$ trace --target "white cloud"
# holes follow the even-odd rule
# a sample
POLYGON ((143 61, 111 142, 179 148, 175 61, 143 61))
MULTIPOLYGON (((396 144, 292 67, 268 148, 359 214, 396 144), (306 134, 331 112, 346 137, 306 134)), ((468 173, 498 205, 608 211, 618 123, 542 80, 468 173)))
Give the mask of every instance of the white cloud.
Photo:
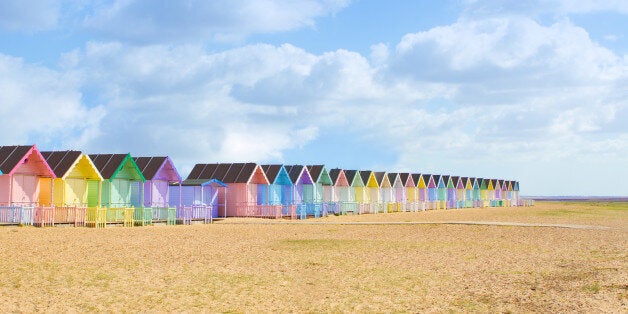
POLYGON ((71 74, 53 71, 46 68, 25 64, 21 59, 0 54, 0 105, 0 115, 6 117, 0 125, 0 133, 4 142, 18 144, 36 142, 40 145, 59 143, 69 148, 79 148, 94 135, 98 133, 98 123, 102 108, 87 108, 81 104, 81 95, 77 88, 78 82, 71 74))
MULTIPOLYGON (((389 57, 390 64, 386 78, 409 85, 440 82, 450 91, 449 95, 436 102, 441 110, 433 110, 431 103, 439 98, 418 103, 428 109, 417 116, 401 110, 396 117, 389 116, 382 119, 394 120, 413 119, 421 126, 416 132, 396 137, 412 144, 398 142, 399 168, 415 168, 429 164, 429 159, 439 155, 447 159, 442 165, 460 164, 467 165, 469 160, 506 159, 512 164, 542 160, 549 162, 578 160, 584 162, 598 159, 602 155, 612 160, 625 159, 628 154, 625 145, 598 145, 610 138, 624 138, 628 129, 616 125, 628 108, 625 85, 628 75, 626 59, 592 41, 585 30, 566 21, 561 21, 549 26, 543 26, 531 19, 518 16, 477 19, 462 18, 454 24, 404 36, 389 57)), ((381 137, 390 139, 390 132, 384 132, 381 137)), ((484 171, 490 171, 490 166, 484 166, 484 171)))
POLYGON ((314 26, 316 18, 333 14, 348 5, 349 0, 306 0, 288 1, 266 0, 194 1, 171 1, 115 0, 111 4, 95 7, 92 14, 85 18, 85 26, 111 39, 144 43, 167 42, 183 42, 230 41, 239 40, 250 34, 270 33, 285 31, 314 26))
POLYGON ((0 29, 5 29, 10 31, 31 32, 49 30, 57 26, 58 21, 60 17, 60 10, 61 8, 60 1, 54 0, 23 0, 19 1, 0 1, 0 29))

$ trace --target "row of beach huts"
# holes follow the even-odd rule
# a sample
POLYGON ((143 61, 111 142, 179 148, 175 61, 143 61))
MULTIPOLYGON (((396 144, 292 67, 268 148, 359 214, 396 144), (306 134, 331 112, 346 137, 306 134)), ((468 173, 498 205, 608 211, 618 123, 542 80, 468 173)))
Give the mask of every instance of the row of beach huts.
POLYGON ((103 227, 112 223, 127 226, 148 225, 156 223, 175 224, 189 224, 193 222, 210 222, 217 217, 249 217, 302 219, 337 214, 356 214, 482 207, 517 206, 531 206, 533 201, 519 198, 519 183, 515 181, 430 174, 379 172, 360 170, 328 169, 323 165, 261 165, 254 163, 230 163, 196 164, 187 178, 183 181, 170 157, 133 157, 129 154, 85 154, 79 151, 39 151, 36 145, 24 146, 0 146, 0 224, 45 226, 64 225, 103 227))

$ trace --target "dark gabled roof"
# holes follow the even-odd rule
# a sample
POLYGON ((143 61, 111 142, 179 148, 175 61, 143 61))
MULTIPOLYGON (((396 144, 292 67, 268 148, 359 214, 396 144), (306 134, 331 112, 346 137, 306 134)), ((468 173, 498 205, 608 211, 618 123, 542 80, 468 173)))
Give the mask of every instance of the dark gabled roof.
POLYGON ((358 172, 357 170, 344 170, 345 174, 346 177, 349 185, 352 185, 353 182, 355 177, 358 172))
POLYGON ((468 177, 462 177, 461 180, 462 178, 462 182, 465 187, 466 187, 466 186, 468 183, 470 178, 468 177))
POLYGON ((408 178, 410 174, 408 173, 399 173, 400 180, 401 180, 403 185, 405 185, 407 182, 408 178))
POLYGON ((33 146, 0 146, 0 171, 5 174, 10 173, 18 164, 24 157, 33 146))
MULTIPOLYGON (((391 186, 394 185, 394 184, 396 180, 397 175, 398 177, 398 173, 388 173, 386 174, 388 178, 388 179, 391 184, 391 186)), ((405 183, 404 181, 403 183, 405 183)))
POLYGON ((214 174, 217 169, 218 169, 219 165, 220 164, 206 164, 205 166, 200 173, 198 177, 199 178, 214 178, 214 174))
POLYGON ((265 172, 266 176, 271 184, 274 183, 281 169, 282 165, 276 164, 272 164, 274 165, 261 165, 262 170, 265 172))
POLYGON ((188 177, 189 180, 200 179, 207 181, 208 180, 215 179, 225 183, 248 183, 248 181, 251 177, 257 166, 255 163, 216 163, 214 164, 198 164, 197 163, 188 177))
POLYGON ((333 185, 336 185, 337 181, 340 176, 341 169, 337 168, 334 168, 330 170, 329 173, 333 185))
MULTIPOLYGON (((435 184, 438 185, 439 180, 440 182, 441 175, 432 175, 432 176, 434 179, 435 184)), ((427 182, 426 183, 427 185, 427 182)))
POLYGON ((450 175, 444 175, 442 176, 444 184, 447 185, 449 181, 450 177, 450 175))
POLYGON ((152 180, 166 159, 166 157, 135 157, 133 158, 146 180, 152 180))
POLYGON ((307 168, 313 181, 316 182, 318 181, 324 167, 324 165, 308 165, 307 168))
POLYGON ((496 186, 497 181, 496 183, 497 180, 496 179, 490 179, 490 182, 492 185, 494 189, 496 186))
POLYGON ((129 154, 90 154, 89 156, 96 167, 101 174, 104 179, 110 179, 118 168, 128 155, 129 154))
POLYGON ((196 164, 191 171, 186 179, 187 180, 192 180, 197 179, 201 176, 200 175, 207 164, 196 164))
POLYGON ((303 165, 292 165, 291 167, 290 165, 290 169, 288 172, 290 178, 293 184, 296 184, 298 179, 302 172, 304 167, 303 165))
MULTIPOLYGON (((386 172, 374 172, 375 180, 376 178, 377 185, 381 187, 381 186, 383 182, 384 177, 386 176, 386 172)), ((392 183, 391 184, 392 186, 392 183)))
POLYGON ((70 170, 72 166, 82 154, 80 151, 46 151, 41 153, 44 158, 57 177, 61 178, 70 170))
POLYGON ((223 181, 221 182, 225 182, 225 177, 232 165, 231 163, 224 163, 220 164, 217 164, 217 166, 211 177, 204 178, 206 177, 202 177, 200 178, 207 179, 215 179, 213 178, 223 181))
MULTIPOLYGON (((420 180, 422 175, 417 173, 416 173, 411 174, 411 175, 413 179, 415 187, 418 187, 420 180)), ((425 183, 427 186, 429 179, 429 177, 427 182, 426 180, 425 183)))
POLYGON ((223 179, 218 179, 226 183, 236 183, 238 180, 238 178, 245 165, 245 163, 234 163, 232 164, 231 164, 228 170, 224 176, 223 179))
POLYGON ((372 171, 368 170, 362 170, 360 171, 359 172, 360 176, 364 185, 367 185, 368 183, 369 178, 372 171))
MULTIPOLYGON (((421 174, 421 176, 423 179, 426 185, 428 185, 430 180, 431 174, 421 174)), ((417 180, 417 184, 418 186, 418 182, 417 180)))
POLYGON ((453 186, 457 186, 458 182, 460 178, 459 176, 451 176, 452 182, 455 185, 453 186))
MULTIPOLYGON (((253 163, 245 163, 241 170, 239 175, 236 180, 236 183, 248 183, 250 178, 251 178, 257 166, 257 164, 253 163)), ((224 182, 227 183, 229 182, 224 182)))

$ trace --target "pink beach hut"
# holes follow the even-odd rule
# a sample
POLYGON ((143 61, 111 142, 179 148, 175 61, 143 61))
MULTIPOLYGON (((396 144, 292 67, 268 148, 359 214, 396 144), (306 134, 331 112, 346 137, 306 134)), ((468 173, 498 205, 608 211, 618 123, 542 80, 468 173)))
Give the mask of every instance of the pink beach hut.
POLYGON ((354 190, 349 181, 344 170, 338 168, 334 168, 329 171, 330 177, 332 181, 333 187, 333 195, 332 197, 333 201, 339 204, 339 209, 341 214, 345 214, 348 212, 354 213, 358 213, 358 206, 354 198, 354 190))
POLYGON ((52 206, 52 181, 56 176, 36 146, 0 146, 0 171, 4 174, 0 175, 0 223, 38 225, 42 226, 54 223, 54 214, 52 206))
POLYGON ((501 180, 501 206, 509 206, 508 197, 508 181, 506 180, 501 180))
POLYGON ((416 183, 414 174, 406 173, 407 177, 404 181, 404 173, 401 173, 400 176, 405 183, 404 183, 406 190, 405 192, 407 205, 411 211, 418 211, 419 209, 418 189, 416 183))

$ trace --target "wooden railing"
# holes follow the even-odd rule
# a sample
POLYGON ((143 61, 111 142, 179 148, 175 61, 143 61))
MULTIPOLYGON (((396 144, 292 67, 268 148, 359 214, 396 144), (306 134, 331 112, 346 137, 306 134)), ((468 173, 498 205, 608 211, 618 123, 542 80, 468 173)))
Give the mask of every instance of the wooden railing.
POLYGON ((212 215, 212 206, 202 205, 191 205, 189 206, 183 206, 176 208, 176 213, 175 217, 176 221, 182 224, 190 224, 195 221, 206 223, 211 223, 213 218, 212 215))
POLYGON ((159 222, 163 223, 164 222, 168 225, 172 225, 176 224, 176 211, 177 211, 176 207, 152 207, 152 216, 153 222, 159 222))
POLYGON ((6 206, 0 206, 0 224, 21 225, 34 225, 34 213, 35 207, 31 206, 13 205, 6 206))
POLYGON ((86 209, 86 214, 85 225, 89 227, 99 228, 103 228, 106 226, 107 218, 107 209, 99 207, 90 207, 86 209))

